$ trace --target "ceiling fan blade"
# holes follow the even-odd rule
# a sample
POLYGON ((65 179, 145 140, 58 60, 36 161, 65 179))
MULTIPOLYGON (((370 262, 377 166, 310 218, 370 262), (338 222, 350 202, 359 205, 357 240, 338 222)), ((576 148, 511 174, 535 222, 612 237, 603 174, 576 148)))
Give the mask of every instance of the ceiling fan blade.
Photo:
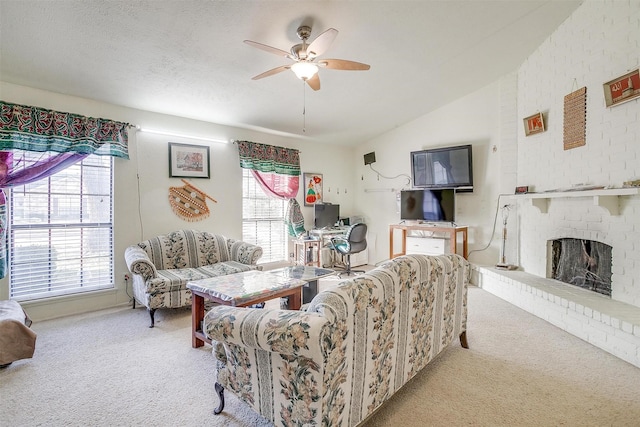
POLYGON ((320 88, 320 80, 318 75, 317 73, 311 78, 306 80, 306 83, 315 91, 319 90, 320 88))
POLYGON ((328 49, 335 39, 338 33, 337 29, 330 28, 322 33, 311 42, 307 49, 307 54, 313 58, 321 55, 328 49))
POLYGON ((370 70, 370 65, 353 61, 338 59, 324 59, 317 62, 318 66, 330 69, 343 70, 370 70))
POLYGON ((287 65, 288 66, 280 66, 262 73, 252 78, 252 80, 256 80, 271 76, 286 70, 290 69, 291 67, 287 65))
POLYGON ((274 54, 292 59, 294 59, 290 53, 286 51, 273 47, 264 44, 249 40, 244 40, 244 43, 264 51, 274 54))

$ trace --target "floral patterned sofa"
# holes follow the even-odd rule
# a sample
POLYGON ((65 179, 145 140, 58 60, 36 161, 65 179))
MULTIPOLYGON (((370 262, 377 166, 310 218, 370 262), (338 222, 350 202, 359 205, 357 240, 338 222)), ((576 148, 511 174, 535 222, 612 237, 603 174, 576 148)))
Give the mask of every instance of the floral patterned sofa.
POLYGON ((154 315, 157 308, 176 308, 191 305, 191 291, 185 287, 188 281, 236 273, 259 268, 256 264, 263 252, 261 247, 215 234, 193 230, 178 230, 165 235, 158 236, 129 247, 125 251, 125 260, 133 279, 134 309, 136 301, 148 307, 151 319, 151 328, 155 325, 154 315))
POLYGON ((424 255, 406 255, 386 262, 370 272, 342 282, 334 288, 319 293, 304 311, 246 309, 224 306, 213 307, 205 317, 205 332, 213 341, 213 350, 217 360, 217 378, 216 387, 221 405, 213 412, 219 414, 224 408, 224 388, 231 391, 267 419, 279 426, 354 426, 364 420, 457 338, 466 349, 467 289, 470 272, 469 263, 459 255, 428 256, 424 255))

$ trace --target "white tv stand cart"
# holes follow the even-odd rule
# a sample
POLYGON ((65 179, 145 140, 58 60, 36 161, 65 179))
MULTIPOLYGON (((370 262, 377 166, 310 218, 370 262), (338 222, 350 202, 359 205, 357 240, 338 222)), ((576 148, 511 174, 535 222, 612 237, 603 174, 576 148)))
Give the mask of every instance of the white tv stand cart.
POLYGON ((409 253, 440 254, 457 253, 457 241, 458 233, 462 233, 462 255, 467 260, 468 253, 467 238, 468 230, 468 226, 456 226, 420 224, 393 224, 389 225, 389 237, 390 259, 409 253), (402 230, 402 243, 401 252, 394 254, 394 234, 395 230, 402 230), (406 235, 412 231, 431 232, 432 236, 425 237, 411 236, 406 235), (437 233, 441 237, 436 237, 437 233))

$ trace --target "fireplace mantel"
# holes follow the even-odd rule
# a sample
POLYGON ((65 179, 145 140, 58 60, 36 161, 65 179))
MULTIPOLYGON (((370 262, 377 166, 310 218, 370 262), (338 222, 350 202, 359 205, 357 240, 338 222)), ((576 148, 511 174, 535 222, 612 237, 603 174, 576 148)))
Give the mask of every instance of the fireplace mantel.
POLYGON ((565 198, 584 197, 593 198, 593 205, 601 207, 606 210, 612 215, 619 215, 619 196, 632 196, 640 194, 640 188, 618 188, 616 189, 602 189, 594 190, 572 191, 547 192, 541 193, 527 193, 519 195, 515 195, 516 198, 522 198, 530 200, 532 206, 536 207, 540 212, 544 214, 548 213, 549 201, 554 198, 565 198))

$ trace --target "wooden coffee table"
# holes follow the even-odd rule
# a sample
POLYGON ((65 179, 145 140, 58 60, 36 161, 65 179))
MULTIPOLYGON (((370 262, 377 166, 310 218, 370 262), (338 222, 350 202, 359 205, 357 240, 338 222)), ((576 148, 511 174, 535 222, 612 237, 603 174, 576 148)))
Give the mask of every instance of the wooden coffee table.
POLYGON ((192 291, 192 347, 196 348, 210 342, 202 330, 202 323, 205 313, 205 299, 225 305, 240 307, 245 307, 264 302, 271 299, 283 297, 289 297, 289 308, 293 310, 301 309, 301 288, 306 282, 300 279, 285 277, 256 270, 249 271, 222 276, 192 281, 188 282, 186 287, 192 291))

